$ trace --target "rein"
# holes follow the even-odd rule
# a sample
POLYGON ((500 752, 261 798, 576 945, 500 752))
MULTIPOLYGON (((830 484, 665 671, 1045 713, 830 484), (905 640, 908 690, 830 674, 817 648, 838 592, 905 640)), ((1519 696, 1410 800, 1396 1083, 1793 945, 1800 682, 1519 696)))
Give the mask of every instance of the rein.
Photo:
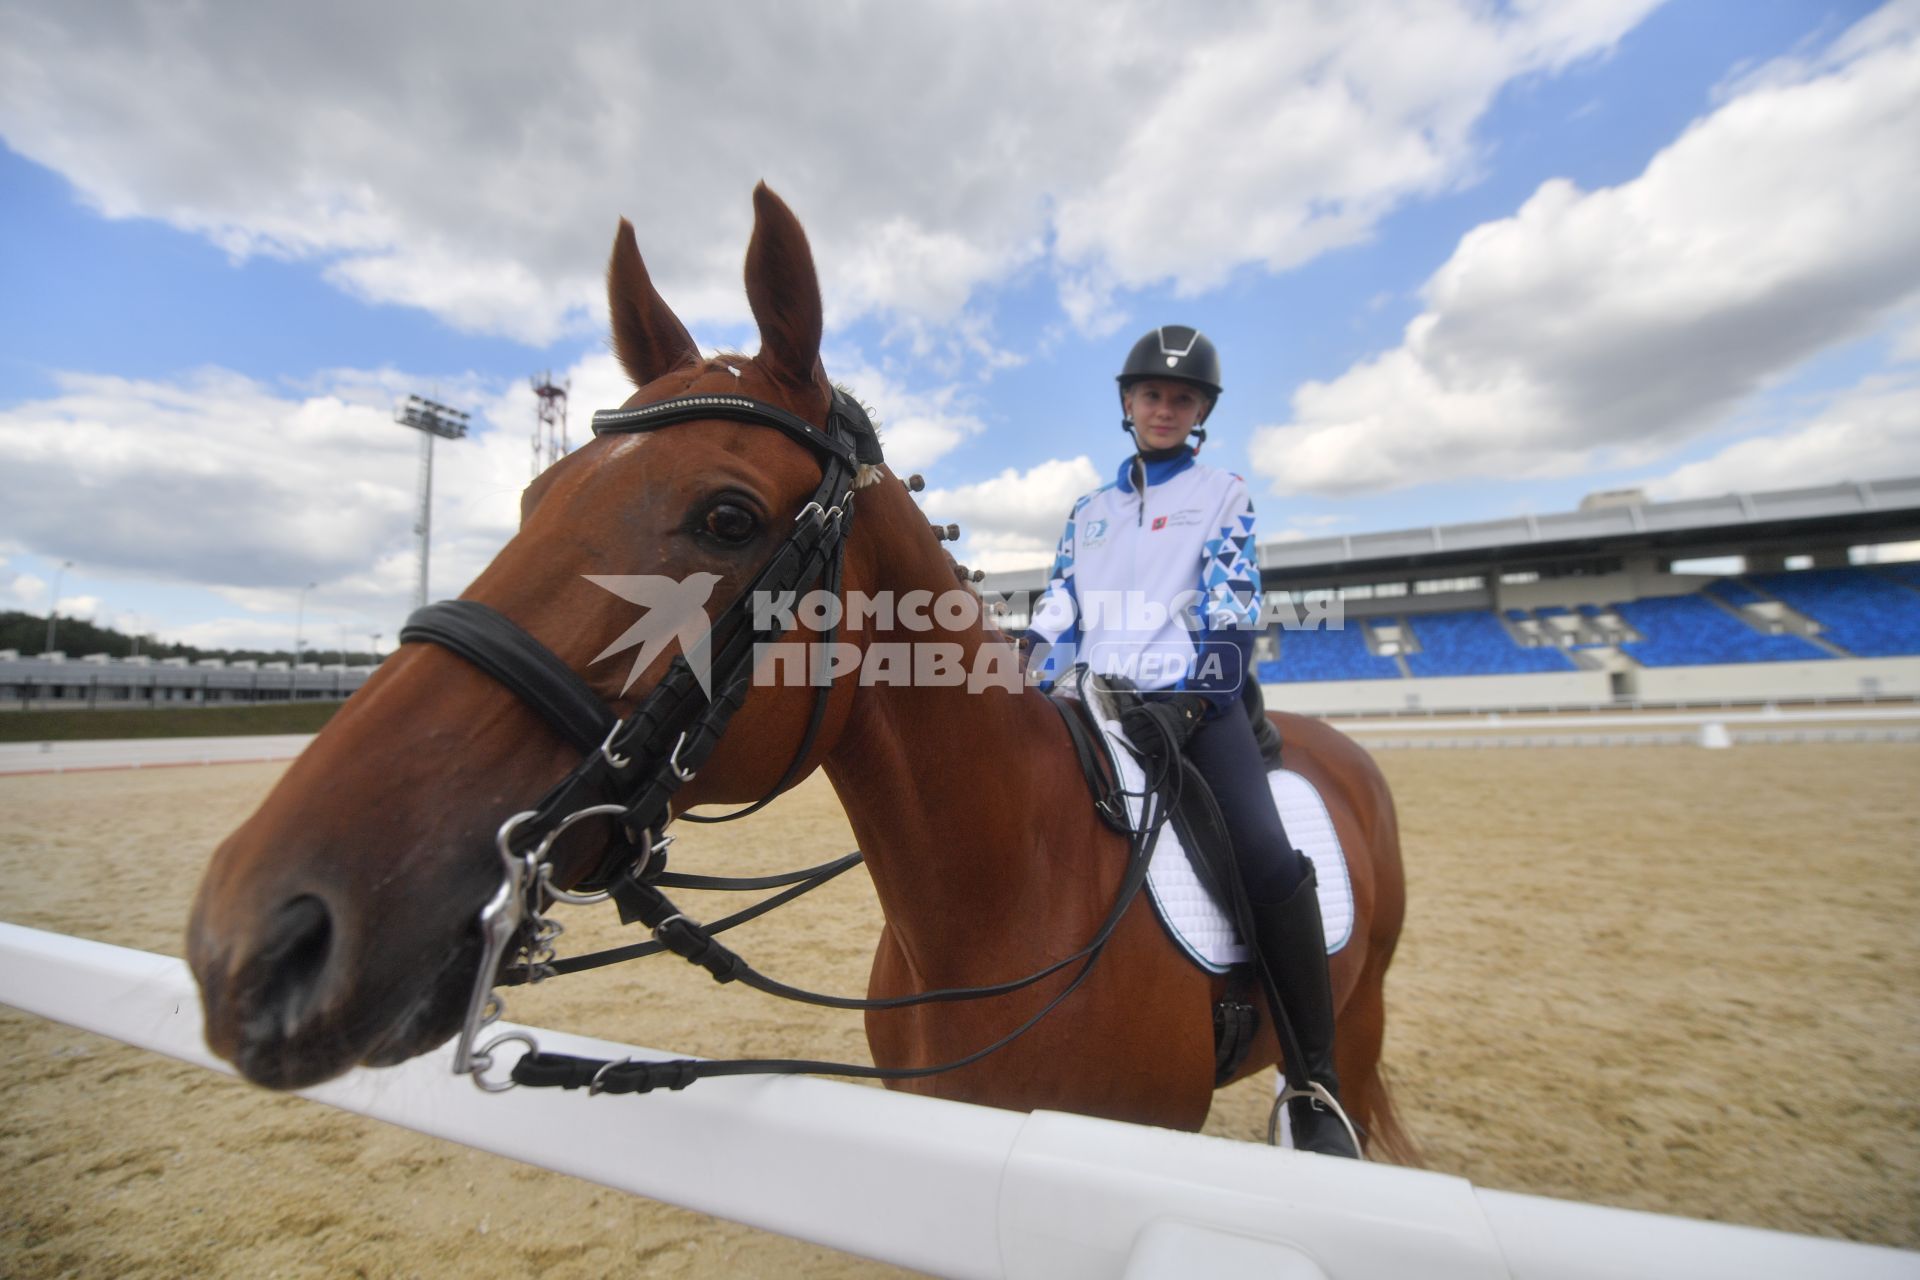
MULTIPOLYGON (((886 1080, 919 1078, 966 1066, 998 1050, 1036 1025, 1083 982, 1143 884, 1166 809, 1154 807, 1141 829, 1129 831, 1129 867, 1110 913, 1083 948, 1025 977, 989 986, 943 989, 883 1000, 810 993, 763 976, 712 936, 815 888, 860 861, 860 853, 786 876, 739 879, 671 874, 664 869, 672 798, 709 757, 750 688, 756 650, 786 633, 777 620, 755 627, 751 603, 757 598, 795 598, 818 582, 838 594, 859 468, 882 462, 877 434, 859 402, 836 388, 824 431, 780 407, 742 396, 685 396, 633 409, 595 412, 594 434, 641 432, 690 421, 720 418, 781 430, 822 457, 822 480, 773 555, 688 654, 675 655, 665 676, 626 719, 617 719, 583 677, 510 619, 478 601, 448 600, 415 611, 398 640, 439 644, 506 686, 579 750, 584 759, 531 809, 509 817, 495 834, 503 881, 479 915, 482 952, 452 1069, 492 1093, 522 1084, 621 1093, 682 1088, 702 1077, 773 1073, 821 1073, 886 1080), (529 982, 670 950, 714 975, 776 996, 839 1009, 889 1009, 1010 994, 1080 963, 1071 980, 1034 1015, 994 1043, 952 1062, 909 1069, 791 1059, 608 1061, 544 1053, 528 1033, 514 1031, 477 1043, 505 1009, 494 988, 529 982), (588 905, 613 899, 624 923, 641 922, 656 941, 562 961, 553 950, 563 927, 542 914, 551 903, 588 905), (570 890, 554 886, 550 855, 561 836, 579 821, 614 818, 616 835, 592 872, 570 890), (661 891, 662 887, 741 889, 792 887, 710 926, 687 918, 661 891), (504 1081, 488 1080, 496 1049, 517 1041, 527 1048, 504 1081), (697 680, 695 660, 705 660, 710 682, 697 680)), ((755 813, 787 788, 809 758, 823 720, 832 684, 815 672, 816 697, 806 730, 783 776, 761 800, 729 813, 686 820, 719 823, 755 813)))
MULTIPOLYGON (((702 1078, 757 1074, 828 1074, 885 1081, 922 1078, 965 1067, 986 1058, 1035 1027, 1086 980, 1124 914, 1143 888, 1162 821, 1157 815, 1130 842, 1128 870, 1110 912, 1091 939, 1075 952, 1019 979, 980 987, 939 989, 901 997, 878 999, 834 996, 800 990, 760 974, 711 935, 813 887, 811 882, 708 927, 681 914, 659 890, 636 875, 626 876, 611 889, 624 924, 638 921, 650 927, 659 946, 707 969, 719 982, 737 981, 763 993, 808 1004, 846 1010, 884 1010, 993 997, 1017 992, 1078 963, 1071 980, 1036 1012, 1004 1036, 960 1058, 923 1067, 899 1068, 805 1059, 594 1059, 541 1051, 525 1033, 510 1032, 485 1047, 474 1071, 476 1085, 493 1092, 517 1085, 588 1089, 590 1093, 646 1093, 662 1087, 677 1091, 702 1078), (509 1084, 492 1084, 482 1076, 491 1063, 486 1056, 498 1043, 523 1041, 529 1049, 512 1067, 509 1084)), ((850 865, 857 853, 839 861, 850 865)), ((652 955, 654 944, 640 944, 652 955)), ((597 956, 581 959, 611 963, 597 956)))

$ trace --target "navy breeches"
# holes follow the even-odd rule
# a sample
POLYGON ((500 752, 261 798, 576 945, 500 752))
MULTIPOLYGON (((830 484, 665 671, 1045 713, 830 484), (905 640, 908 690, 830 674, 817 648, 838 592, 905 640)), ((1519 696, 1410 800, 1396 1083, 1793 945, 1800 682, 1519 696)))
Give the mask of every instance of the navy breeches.
POLYGON ((1266 770, 1246 715, 1237 704, 1203 721, 1185 751, 1207 780, 1218 801, 1230 832, 1240 874, 1253 903, 1274 905, 1285 900, 1306 878, 1312 865, 1287 839, 1269 787, 1266 770))

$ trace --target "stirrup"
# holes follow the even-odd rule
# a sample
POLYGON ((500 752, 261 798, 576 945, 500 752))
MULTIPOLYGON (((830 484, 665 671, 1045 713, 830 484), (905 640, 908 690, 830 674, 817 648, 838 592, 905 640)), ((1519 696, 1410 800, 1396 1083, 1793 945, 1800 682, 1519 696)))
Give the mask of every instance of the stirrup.
POLYGON ((1310 1080, 1305 1088, 1295 1088, 1289 1085, 1279 1090, 1270 1112, 1266 1141, 1268 1146, 1277 1146, 1279 1118, 1282 1107, 1291 1100, 1306 1099, 1316 1102, 1329 1110, 1339 1119, 1353 1145, 1358 1160, 1367 1163, 1368 1159, 1356 1128, 1339 1102, 1325 1086, 1310 1080))

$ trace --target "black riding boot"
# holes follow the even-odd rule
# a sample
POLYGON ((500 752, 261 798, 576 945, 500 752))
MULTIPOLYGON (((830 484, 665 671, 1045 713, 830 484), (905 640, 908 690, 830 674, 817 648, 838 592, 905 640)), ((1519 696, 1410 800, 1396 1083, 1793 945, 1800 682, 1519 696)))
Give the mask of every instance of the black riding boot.
MULTIPOLYGON (((1339 1089, 1333 1058, 1334 1016, 1324 932, 1317 894, 1316 877, 1311 873, 1282 904, 1253 904, 1257 944, 1305 1060, 1296 1066, 1337 1100, 1339 1089)), ((1296 1098, 1288 1102, 1294 1145, 1298 1149, 1351 1158, 1359 1155, 1340 1116, 1313 1099, 1296 1098)))

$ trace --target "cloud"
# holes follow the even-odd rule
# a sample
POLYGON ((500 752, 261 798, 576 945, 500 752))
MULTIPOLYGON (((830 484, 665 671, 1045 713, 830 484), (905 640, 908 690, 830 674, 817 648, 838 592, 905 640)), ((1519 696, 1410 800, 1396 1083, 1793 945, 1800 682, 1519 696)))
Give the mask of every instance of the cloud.
POLYGON ((1685 465, 1643 485, 1651 498, 1666 500, 1867 480, 1887 476, 1920 474, 1920 373, 1910 372, 1897 376, 1876 375, 1839 396, 1809 422, 1789 430, 1739 441, 1700 461, 1685 465))
MULTIPOLYGON (((62 373, 56 395, 0 411, 0 509, 6 510, 8 546, 79 564, 87 572, 163 585, 205 587, 238 613, 169 630, 172 641, 292 646, 305 582, 305 616, 313 644, 335 645, 342 622, 352 635, 391 629, 409 608, 419 578, 415 534, 420 436, 393 423, 393 405, 411 390, 471 410, 472 433, 464 440, 435 442, 431 597, 454 596, 488 564, 518 528, 520 494, 532 477, 535 396, 529 379, 498 384, 472 377, 431 379, 394 370, 327 369, 292 386, 272 385, 210 367, 167 381, 62 373)), ((850 359, 838 362, 859 392, 879 406, 888 459, 901 472, 928 465, 982 428, 957 386, 916 388, 850 359)), ((569 440, 575 449, 589 439, 591 412, 623 403, 632 390, 613 355, 598 350, 552 375, 570 387, 569 440)), ((43 611, 48 583, 0 562, 0 598, 43 611)), ((62 614, 112 612, 111 600, 63 596, 62 614)))
POLYGON ((330 281, 362 298, 427 308, 453 326, 541 343, 598 326, 600 273, 617 214, 633 217, 656 280, 690 323, 743 321, 740 264, 750 222, 749 186, 765 177, 792 202, 809 228, 834 324, 871 314, 919 324, 953 324, 977 291, 1051 257, 1069 313, 1091 332, 1115 326, 1114 291, 1169 280, 1190 294, 1249 264, 1277 270, 1362 238, 1397 204, 1471 179, 1477 162, 1472 126, 1504 83, 1608 49, 1655 0, 1491 6, 1470 1, 1210 6, 1204 19, 1169 23, 1164 5, 977 3, 747 4, 725 25, 695 5, 628 5, 582 0, 533 21, 511 3, 463 5, 458 23, 436 9, 383 6, 16 6, 0 16, 0 133, 12 148, 62 174, 106 216, 162 218, 235 254, 317 261, 330 281))
MULTIPOLYGON (((291 393, 220 369, 204 369, 172 381, 64 374, 54 396, 0 411, 0 494, 12 542, 45 555, 74 560, 89 572, 214 589, 243 607, 292 615, 302 582, 322 584, 308 598, 310 616, 317 607, 392 617, 404 610, 413 581, 418 437, 391 422, 392 387, 431 385, 387 371, 323 375, 291 393)), ((451 594, 476 574, 517 526, 518 495, 531 472, 526 431, 486 430, 487 416, 477 413, 474 437, 435 445, 434 594, 451 594)), ((443 400, 466 400, 466 388, 440 390, 443 400)))
POLYGON ((524 263, 502 259, 469 261, 447 247, 435 245, 350 257, 334 262, 325 270, 326 279, 367 302, 409 305, 427 310, 463 332, 507 335, 541 347, 596 325, 604 312, 604 291, 596 279, 572 277, 550 286, 540 281, 524 263))
POLYGON ((6 559, 0 557, 0 607, 35 612, 44 612, 46 607, 45 599, 50 583, 35 574, 12 571, 6 559))
POLYGON ((904 384, 899 378, 865 362, 851 352, 827 352, 824 361, 832 380, 850 389, 873 412, 888 465, 901 475, 931 466, 963 442, 985 430, 982 420, 968 408, 968 394, 957 384, 918 389, 904 384))
POLYGON ((1049 564, 1075 499, 1102 483, 1092 461, 1083 455, 1070 459, 1054 459, 1025 470, 1007 469, 988 481, 951 488, 929 489, 922 497, 921 505, 935 524, 959 523, 963 534, 955 556, 967 565, 991 572, 1049 564))
POLYGON ((1118 323, 1105 303, 1112 291, 1171 280, 1182 297, 1212 289, 1243 264, 1281 272, 1331 249, 1362 242, 1386 213, 1404 201, 1462 184, 1476 172, 1472 127, 1504 82, 1610 47, 1653 6, 1649 4, 1522 5, 1499 18, 1478 7, 1357 5, 1317 10, 1309 19, 1296 6, 1253 6, 1229 16, 1211 9, 1207 39, 1167 47, 1163 30, 1137 32, 1141 82, 1155 85, 1109 167, 1092 186, 1063 194, 1056 226, 1066 308, 1080 326, 1107 333, 1118 323))
POLYGON ((1909 316, 1901 323, 1890 346, 1889 359, 1897 363, 1920 362, 1920 316, 1909 316))
POLYGON ((1250 448, 1256 468, 1281 492, 1354 492, 1468 478, 1562 475, 1599 465, 1636 465, 1667 453, 1821 349, 1872 330, 1920 292, 1920 133, 1920 10, 1906 5, 1897 23, 1880 14, 1836 42, 1830 55, 1755 79, 1655 157, 1638 179, 1589 193, 1562 179, 1544 183, 1514 216, 1473 229, 1424 288, 1425 311, 1408 325, 1402 345, 1295 393, 1291 423, 1259 429, 1250 448))
POLYGON ((88 594, 63 595, 57 603, 57 611, 60 617, 93 620, 98 616, 102 602, 99 596, 88 594))

